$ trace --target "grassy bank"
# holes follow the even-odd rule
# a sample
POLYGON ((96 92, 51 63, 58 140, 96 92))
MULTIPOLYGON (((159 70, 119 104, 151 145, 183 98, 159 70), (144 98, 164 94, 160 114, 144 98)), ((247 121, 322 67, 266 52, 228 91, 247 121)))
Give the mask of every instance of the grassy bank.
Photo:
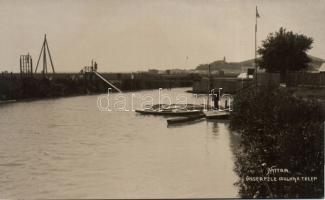
POLYGON ((323 107, 315 99, 302 99, 293 94, 293 92, 285 88, 264 87, 262 88, 251 88, 243 91, 235 97, 233 112, 230 123, 232 129, 238 131, 241 136, 240 147, 236 153, 236 172, 240 178, 237 184, 240 189, 240 193, 241 197, 252 198, 252 197, 261 198, 314 198, 324 196, 324 178, 323 174, 324 156, 324 119, 325 119, 323 107), (306 179, 303 177, 317 177, 312 179, 306 179))

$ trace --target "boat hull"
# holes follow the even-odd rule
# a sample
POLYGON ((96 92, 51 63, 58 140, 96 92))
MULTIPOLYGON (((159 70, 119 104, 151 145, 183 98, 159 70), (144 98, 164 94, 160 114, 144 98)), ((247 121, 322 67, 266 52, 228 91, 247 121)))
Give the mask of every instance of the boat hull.
POLYGON ((221 119, 226 120, 224 119, 229 119, 230 115, 230 113, 229 112, 221 111, 205 111, 204 114, 207 119, 221 119))
POLYGON ((199 119, 206 117, 202 114, 198 114, 196 115, 183 116, 172 118, 167 120, 168 125, 173 124, 177 124, 182 123, 189 122, 199 119))
POLYGON ((135 112, 146 115, 154 115, 171 116, 186 116, 190 115, 201 114, 202 112, 201 110, 197 110, 183 111, 174 112, 168 111, 159 111, 143 110, 135 110, 135 112))

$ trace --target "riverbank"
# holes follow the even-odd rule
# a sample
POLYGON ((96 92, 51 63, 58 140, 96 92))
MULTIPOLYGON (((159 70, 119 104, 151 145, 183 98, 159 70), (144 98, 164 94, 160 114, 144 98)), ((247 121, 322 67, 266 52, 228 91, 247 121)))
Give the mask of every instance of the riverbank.
POLYGON ((325 120, 324 107, 315 99, 298 97, 290 88, 266 87, 252 88, 236 95, 230 122, 232 129, 237 131, 241 134, 240 147, 236 154, 236 172, 240 178, 237 184, 240 189, 240 195, 244 198, 322 198, 324 194, 324 118, 325 120))
MULTIPOLYGON (((45 78, 39 75, 30 77, 20 77, 19 74, 12 74, 7 77, 0 77, 0 100, 6 100, 37 99, 73 96, 89 94, 93 94, 106 93, 110 87, 108 84, 96 76, 92 73, 85 74, 80 74, 76 75, 72 74, 56 74, 45 78)), ((114 74, 105 73, 101 75, 122 91, 137 91, 145 89, 171 88, 182 87, 189 87, 193 85, 192 75, 171 75, 149 74, 139 74, 131 76, 131 74, 116 75, 114 74)), ((113 90, 110 92, 114 92, 114 88, 113 90)))

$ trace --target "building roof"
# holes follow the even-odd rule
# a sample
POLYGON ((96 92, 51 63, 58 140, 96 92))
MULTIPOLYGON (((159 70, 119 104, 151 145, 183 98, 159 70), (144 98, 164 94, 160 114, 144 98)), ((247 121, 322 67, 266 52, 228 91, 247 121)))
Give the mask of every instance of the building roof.
POLYGON ((319 69, 320 72, 325 72, 325 63, 322 63, 321 67, 319 69))
POLYGON ((253 75, 250 75, 247 77, 247 73, 245 72, 240 74, 236 77, 238 78, 245 79, 246 78, 251 78, 249 79, 253 78, 253 75))

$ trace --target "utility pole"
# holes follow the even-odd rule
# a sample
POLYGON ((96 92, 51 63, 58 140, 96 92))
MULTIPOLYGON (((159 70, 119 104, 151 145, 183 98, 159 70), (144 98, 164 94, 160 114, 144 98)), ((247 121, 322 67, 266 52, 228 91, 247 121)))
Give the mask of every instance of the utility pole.
POLYGON ((255 56, 254 60, 255 68, 255 81, 256 87, 258 86, 257 71, 257 18, 259 18, 260 17, 258 11, 257 7, 256 5, 256 10, 255 25, 255 50, 254 52, 255 56))

